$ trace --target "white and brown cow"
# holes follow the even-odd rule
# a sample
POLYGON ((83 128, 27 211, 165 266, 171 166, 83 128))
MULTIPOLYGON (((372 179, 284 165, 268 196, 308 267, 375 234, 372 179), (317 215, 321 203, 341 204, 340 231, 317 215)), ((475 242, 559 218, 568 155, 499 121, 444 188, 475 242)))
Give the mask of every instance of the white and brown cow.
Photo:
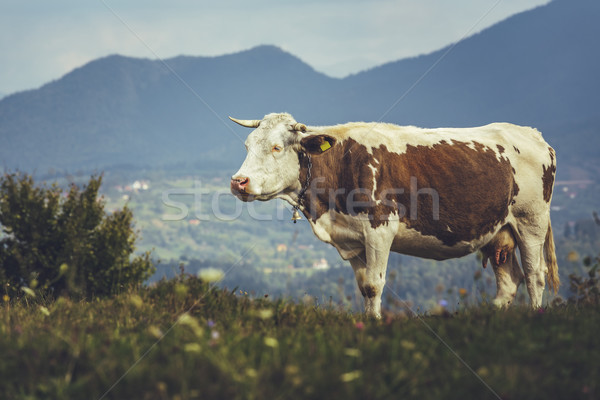
POLYGON ((541 307, 546 273, 551 287, 556 291, 559 283, 549 211, 556 168, 555 153, 537 130, 505 123, 498 123, 476 128, 425 129, 381 123, 350 123, 334 126, 305 126, 286 113, 266 115, 262 120, 231 120, 243 126, 256 128, 246 139, 247 157, 231 181, 231 192, 244 201, 282 198, 304 213, 317 237, 335 247, 343 259, 350 260, 369 315, 379 316, 389 251, 438 260, 460 257, 483 248, 491 256, 493 249, 506 240, 495 235, 505 235, 508 229, 516 244, 505 252, 511 255, 493 263, 498 287, 495 303, 501 307, 511 302, 524 275, 532 307, 541 307), (523 273, 514 254, 515 245, 520 251, 523 273))

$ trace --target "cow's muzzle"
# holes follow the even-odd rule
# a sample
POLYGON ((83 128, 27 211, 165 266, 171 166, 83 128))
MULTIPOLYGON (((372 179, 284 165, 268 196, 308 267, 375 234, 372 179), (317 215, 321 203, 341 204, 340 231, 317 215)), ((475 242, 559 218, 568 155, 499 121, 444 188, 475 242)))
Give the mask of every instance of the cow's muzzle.
POLYGON ((233 194, 236 195, 240 195, 246 198, 249 194, 247 191, 248 186, 249 182, 250 181, 248 177, 239 177, 237 178, 232 178, 230 183, 230 187, 233 194))

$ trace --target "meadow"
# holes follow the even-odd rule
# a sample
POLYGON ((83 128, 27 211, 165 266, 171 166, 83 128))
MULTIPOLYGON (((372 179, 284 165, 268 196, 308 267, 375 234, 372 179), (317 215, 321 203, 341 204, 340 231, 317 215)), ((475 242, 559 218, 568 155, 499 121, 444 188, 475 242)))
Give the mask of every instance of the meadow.
POLYGON ((387 314, 378 321, 333 305, 315 305, 309 297, 303 302, 252 296, 238 289, 224 290, 192 276, 182 274, 175 278, 104 299, 74 301, 66 298, 48 299, 32 291, 17 298, 3 297, 0 309, 0 399, 248 399, 405 399, 498 399, 599 398, 600 316, 597 305, 565 303, 534 311, 521 306, 499 311, 485 305, 464 305, 452 313, 440 308, 419 315, 406 311, 387 314))

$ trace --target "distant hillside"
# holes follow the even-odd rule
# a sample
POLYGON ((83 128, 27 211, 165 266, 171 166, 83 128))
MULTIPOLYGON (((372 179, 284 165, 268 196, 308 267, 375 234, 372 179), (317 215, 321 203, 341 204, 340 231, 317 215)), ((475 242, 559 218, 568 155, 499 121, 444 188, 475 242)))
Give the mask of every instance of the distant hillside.
POLYGON ((272 46, 260 46, 244 52, 216 57, 178 57, 161 61, 112 56, 96 60, 38 89, 11 95, 0 101, 0 161, 4 167, 38 171, 103 169, 116 166, 158 166, 179 165, 194 168, 237 168, 244 151, 240 141, 248 132, 226 121, 228 115, 244 118, 259 118, 269 112, 288 111, 301 121, 310 124, 330 124, 356 120, 376 120, 425 126, 471 126, 496 121, 505 121, 538 127, 558 152, 560 163, 578 165, 597 161, 600 91, 600 51, 596 42, 600 34, 600 4, 591 0, 556 0, 548 5, 514 16, 459 43, 394 108, 389 110, 423 74, 446 53, 447 48, 424 56, 392 62, 343 79, 330 78, 316 71, 292 55, 272 46))

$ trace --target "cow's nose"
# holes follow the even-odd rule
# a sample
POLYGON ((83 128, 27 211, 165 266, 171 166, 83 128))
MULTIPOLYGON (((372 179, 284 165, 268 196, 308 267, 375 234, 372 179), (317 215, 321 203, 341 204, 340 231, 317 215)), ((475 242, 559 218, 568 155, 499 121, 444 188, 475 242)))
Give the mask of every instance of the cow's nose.
POLYGON ((238 177, 236 178, 232 178, 231 181, 231 189, 241 192, 245 191, 249 183, 249 178, 247 177, 238 177))

